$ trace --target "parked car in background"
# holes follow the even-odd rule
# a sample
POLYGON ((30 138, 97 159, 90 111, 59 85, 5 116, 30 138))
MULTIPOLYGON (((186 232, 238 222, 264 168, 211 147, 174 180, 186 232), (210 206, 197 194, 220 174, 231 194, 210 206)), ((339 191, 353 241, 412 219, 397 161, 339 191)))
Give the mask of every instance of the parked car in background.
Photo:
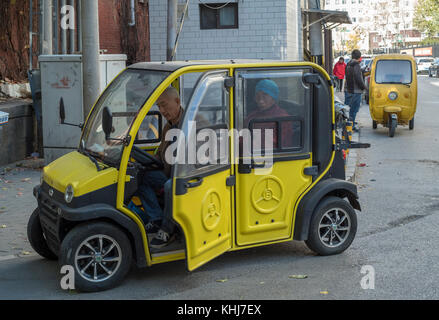
POLYGON ((365 96, 365 100, 368 105, 369 103, 369 91, 370 75, 371 67, 373 60, 373 58, 367 58, 361 61, 363 62, 360 65, 363 73, 365 85, 366 85, 365 96))
POLYGON ((428 73, 429 75, 429 77, 434 77, 438 78, 439 76, 439 58, 435 58, 433 63, 430 65, 428 73))
POLYGON ((420 58, 417 63, 417 72, 418 74, 423 73, 428 74, 430 66, 434 62, 434 58, 420 58))

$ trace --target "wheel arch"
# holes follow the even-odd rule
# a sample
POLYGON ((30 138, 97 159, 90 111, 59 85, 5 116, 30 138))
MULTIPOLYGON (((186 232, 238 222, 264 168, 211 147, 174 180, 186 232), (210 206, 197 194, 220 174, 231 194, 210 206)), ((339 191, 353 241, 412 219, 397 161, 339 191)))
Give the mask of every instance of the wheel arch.
POLYGON ((356 185, 350 182, 338 179, 330 178, 320 182, 302 198, 298 206, 295 217, 293 239, 300 241, 307 240, 308 236, 311 219, 315 209, 322 200, 327 197, 334 196, 338 197, 342 199, 347 198, 354 209, 361 211, 361 207, 359 203, 357 189, 356 185))
POLYGON ((60 220, 59 231, 59 238, 61 243, 68 232, 78 225, 80 224, 92 222, 106 222, 114 225, 122 230, 127 236, 130 241, 133 254, 136 264, 139 268, 148 266, 147 265, 142 235, 136 223, 122 213, 111 206, 104 204, 99 204, 75 209, 68 210, 63 210, 60 220))

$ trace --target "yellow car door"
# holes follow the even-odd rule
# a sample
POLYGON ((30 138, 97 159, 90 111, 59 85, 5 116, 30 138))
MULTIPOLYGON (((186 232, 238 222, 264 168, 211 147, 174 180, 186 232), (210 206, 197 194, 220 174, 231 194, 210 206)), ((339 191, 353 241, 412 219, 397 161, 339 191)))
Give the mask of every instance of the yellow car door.
POLYGON ((285 239, 291 237, 294 210, 299 197, 312 183, 312 176, 307 174, 312 166, 311 141, 311 89, 303 80, 304 73, 310 72, 310 67, 293 67, 282 70, 267 69, 263 70, 254 69, 240 70, 236 71, 236 104, 235 109, 236 127, 241 133, 239 161, 236 165, 236 245, 243 246, 285 239))
POLYGON ((217 150, 221 147, 228 148, 227 144, 222 144, 223 139, 220 133, 229 131, 229 90, 225 87, 224 82, 228 75, 227 71, 208 72, 200 79, 187 106, 179 137, 174 169, 173 218, 180 226, 184 234, 186 245, 186 256, 188 269, 191 271, 218 256, 231 248, 231 187, 227 182, 231 174, 231 168, 228 150, 217 150))

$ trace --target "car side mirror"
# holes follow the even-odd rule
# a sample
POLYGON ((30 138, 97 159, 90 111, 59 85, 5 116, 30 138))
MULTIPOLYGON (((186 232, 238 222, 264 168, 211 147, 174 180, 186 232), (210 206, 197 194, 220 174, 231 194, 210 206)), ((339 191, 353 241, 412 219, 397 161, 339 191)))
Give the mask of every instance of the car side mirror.
POLYGON ((102 128, 105 134, 106 140, 109 140, 111 132, 112 132, 113 121, 112 114, 110 110, 106 105, 103 109, 102 118, 102 128))
POLYGON ((63 98, 61 96, 59 107, 59 111, 60 123, 63 124, 64 124, 65 118, 65 110, 63 98))

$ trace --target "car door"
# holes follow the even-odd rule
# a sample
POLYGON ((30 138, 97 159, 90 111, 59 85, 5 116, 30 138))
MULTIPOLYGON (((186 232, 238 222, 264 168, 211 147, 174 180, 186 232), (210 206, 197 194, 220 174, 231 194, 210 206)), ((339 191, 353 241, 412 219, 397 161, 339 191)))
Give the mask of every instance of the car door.
POLYGON ((181 226, 186 242, 186 251, 187 267, 191 271, 223 253, 231 248, 231 186, 226 185, 231 173, 231 168, 227 140, 222 133, 229 132, 229 93, 223 82, 229 76, 227 71, 218 71, 205 74, 198 82, 186 109, 184 119, 181 128, 177 151, 174 155, 176 163, 174 170, 173 218, 181 226))
POLYGON ((237 246, 243 246, 285 239, 291 236, 294 210, 298 197, 312 184, 312 177, 306 173, 312 165, 311 142, 311 89, 303 80, 305 72, 312 72, 308 66, 279 70, 238 70, 236 74, 236 92, 235 109, 236 127, 244 138, 250 135, 252 142, 240 141, 240 149, 239 160, 236 166, 236 240, 237 246), (268 105, 258 101, 261 92, 274 100, 274 105, 268 105), (254 146, 258 144, 257 128, 261 138, 259 150, 254 146), (265 130, 271 131, 271 136, 262 134, 265 130))

